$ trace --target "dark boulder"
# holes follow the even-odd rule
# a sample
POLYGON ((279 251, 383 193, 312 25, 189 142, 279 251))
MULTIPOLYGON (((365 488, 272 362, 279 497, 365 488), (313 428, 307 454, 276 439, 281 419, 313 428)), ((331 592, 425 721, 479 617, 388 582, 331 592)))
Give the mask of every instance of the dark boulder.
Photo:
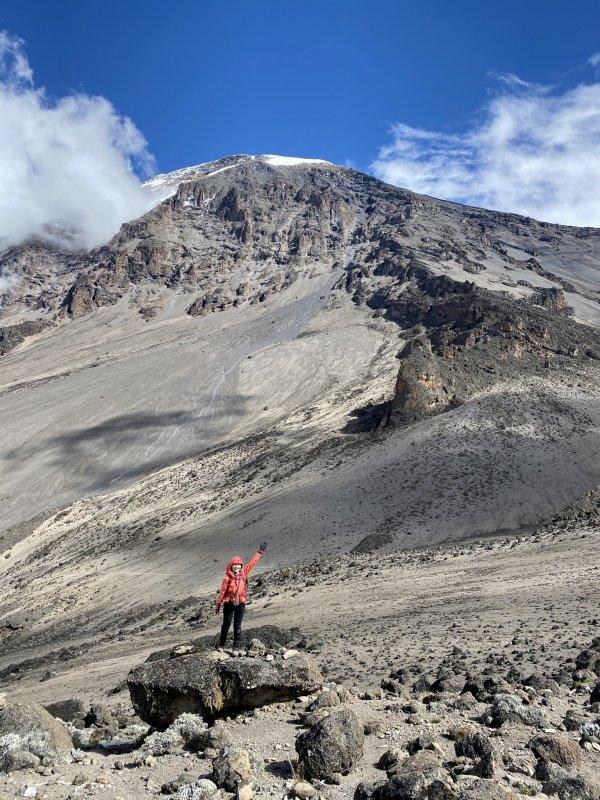
POLYGON ((314 725, 311 729, 300 735, 296 742, 296 749, 307 778, 328 780, 337 773, 348 774, 363 756, 364 734, 363 727, 352 710, 346 708, 332 709, 328 716, 314 725))
POLYGON ((387 782, 375 787, 372 796, 372 800, 453 800, 455 796, 451 778, 438 757, 429 751, 421 751, 398 764, 387 782))
POLYGON ((291 699, 318 689, 322 684, 322 677, 316 666, 301 653, 286 659, 278 657, 270 661, 253 658, 241 658, 219 661, 205 655, 191 654, 174 659, 163 659, 142 664, 129 672, 128 685, 134 709, 143 720, 159 729, 167 728, 181 713, 188 712, 201 715, 206 720, 279 701, 291 699))
POLYGON ((67 700, 57 701, 44 706, 45 710, 53 716, 67 722, 72 722, 77 727, 83 727, 83 721, 86 714, 86 706, 81 700, 75 699, 65 699, 67 700))

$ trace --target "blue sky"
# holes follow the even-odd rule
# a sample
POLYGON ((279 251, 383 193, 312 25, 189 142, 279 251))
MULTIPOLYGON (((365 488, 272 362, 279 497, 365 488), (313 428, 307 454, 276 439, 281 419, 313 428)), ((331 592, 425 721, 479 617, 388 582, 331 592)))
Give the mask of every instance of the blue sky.
POLYGON ((0 3, 0 242, 16 242, 54 226, 84 233, 76 241, 89 246, 104 240, 121 222, 143 213, 148 199, 129 167, 163 172, 237 153, 272 153, 323 158, 369 172, 389 182, 430 195, 568 224, 600 226, 600 3, 596 0, 511 0, 344 1, 198 0, 123 0, 117 3, 95 0, 20 0, 0 3))
POLYGON ((164 0, 123 1, 115 4, 93 0, 20 0, 0 5, 0 26, 25 40, 27 54, 38 83, 57 96, 76 89, 107 97, 142 130, 161 171, 240 152, 320 156, 342 164, 348 158, 363 170, 374 160, 391 124, 400 121, 419 128, 453 129, 465 126, 487 98, 491 71, 513 73, 526 80, 546 83, 581 65, 600 47, 600 3, 580 0, 564 4, 563 0, 486 2, 482 0, 391 2, 255 0, 251 2, 164 0))

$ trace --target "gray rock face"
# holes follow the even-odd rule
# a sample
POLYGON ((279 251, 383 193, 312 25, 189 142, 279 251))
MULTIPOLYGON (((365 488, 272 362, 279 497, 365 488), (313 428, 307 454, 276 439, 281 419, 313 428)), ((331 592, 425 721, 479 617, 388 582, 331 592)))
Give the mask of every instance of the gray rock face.
POLYGON ((514 723, 526 725, 536 728, 541 728, 546 726, 546 721, 542 713, 539 709, 524 704, 518 696, 507 694, 503 694, 496 697, 486 716, 486 721, 493 727, 500 727, 506 723, 514 723))
POLYGON ((271 661, 263 661, 256 658, 243 658, 219 661, 195 653, 174 659, 159 660, 143 664, 131 671, 128 677, 128 686, 134 708, 141 718, 159 729, 167 728, 181 713, 188 712, 200 715, 207 720, 281 700, 291 699, 305 693, 313 691, 322 685, 322 677, 314 664, 301 653, 288 659, 276 658, 271 661))
POLYGON ((0 711, 0 768, 4 771, 23 768, 29 762, 34 765, 43 759, 52 762, 67 756, 72 748, 71 738, 63 725, 52 716, 40 705, 33 703, 9 705, 0 711))
POLYGON ((521 800, 523 795, 515 792, 495 781, 489 780, 479 780, 464 786, 460 786, 457 790, 457 800, 521 800))
POLYGON ((580 748, 577 742, 564 736, 557 734, 543 734, 533 738, 529 741, 528 746, 538 758, 542 761, 555 763, 564 768, 569 770, 581 767, 581 753, 580 748))
POLYGON ((374 789, 373 800, 438 800, 451 800, 455 797, 450 776, 437 756, 427 751, 421 751, 397 764, 388 781, 374 789))
POLYGON ((56 310, 62 320, 78 317, 117 301, 134 285, 151 285, 190 293, 189 315, 196 316, 261 302, 319 269, 344 270, 337 289, 347 291, 357 305, 365 305, 409 332, 392 398, 372 409, 361 424, 374 427, 391 422, 405 423, 458 405, 475 392, 518 373, 545 374, 549 356, 557 367, 593 364, 600 350, 599 333, 570 319, 565 292, 596 302, 596 295, 579 280, 576 285, 549 270, 554 266, 547 249, 585 260, 600 258, 593 232, 542 223, 515 215, 460 207, 384 184, 358 172, 327 164, 308 169, 277 167, 264 158, 232 157, 175 174, 176 193, 140 218, 124 224, 112 241, 90 252, 76 255, 35 243, 12 248, 0 258, 0 269, 20 277, 19 288, 6 302, 18 308, 56 310), (482 274, 504 288, 501 294, 467 278, 482 274), (511 248, 537 254, 536 258, 517 258, 509 253, 511 248), (531 281, 510 277, 515 270, 530 274, 531 281), (518 288, 522 296, 509 296, 504 287, 518 288), (553 285, 537 286, 541 277, 553 285))
POLYGON ((354 712, 348 708, 332 709, 329 715, 300 736, 296 742, 296 749, 307 778, 330 779, 337 773, 348 774, 359 761, 363 753, 364 735, 363 728, 354 712))
POLYGON ((43 321, 35 321, 22 322, 11 326, 0 327, 0 356, 9 352, 28 337, 34 335, 38 334, 48 327, 48 323, 43 321))

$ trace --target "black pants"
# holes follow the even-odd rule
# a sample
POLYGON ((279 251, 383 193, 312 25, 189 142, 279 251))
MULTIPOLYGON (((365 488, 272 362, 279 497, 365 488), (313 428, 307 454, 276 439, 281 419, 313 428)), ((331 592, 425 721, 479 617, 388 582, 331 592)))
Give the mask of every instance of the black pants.
POLYGON ((220 637, 219 646, 224 647, 226 643, 227 637, 231 625, 232 619, 234 624, 234 648, 240 643, 241 637, 241 627, 245 609, 245 603, 241 603, 237 605, 229 602, 223 603, 223 620, 220 637))

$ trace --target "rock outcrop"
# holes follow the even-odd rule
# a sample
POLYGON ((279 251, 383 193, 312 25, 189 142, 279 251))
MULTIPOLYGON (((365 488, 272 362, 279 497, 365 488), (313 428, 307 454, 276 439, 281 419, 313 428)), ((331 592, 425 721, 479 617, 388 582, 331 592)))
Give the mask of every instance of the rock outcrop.
POLYGON ((271 660, 252 658, 218 660, 205 655, 191 654, 172 659, 165 659, 145 663, 132 670, 128 677, 128 685, 133 706, 141 718, 159 729, 164 729, 185 711, 198 714, 208 720, 278 701, 290 699, 321 687, 322 678, 318 669, 308 658, 300 654, 287 658, 273 656, 271 660))

